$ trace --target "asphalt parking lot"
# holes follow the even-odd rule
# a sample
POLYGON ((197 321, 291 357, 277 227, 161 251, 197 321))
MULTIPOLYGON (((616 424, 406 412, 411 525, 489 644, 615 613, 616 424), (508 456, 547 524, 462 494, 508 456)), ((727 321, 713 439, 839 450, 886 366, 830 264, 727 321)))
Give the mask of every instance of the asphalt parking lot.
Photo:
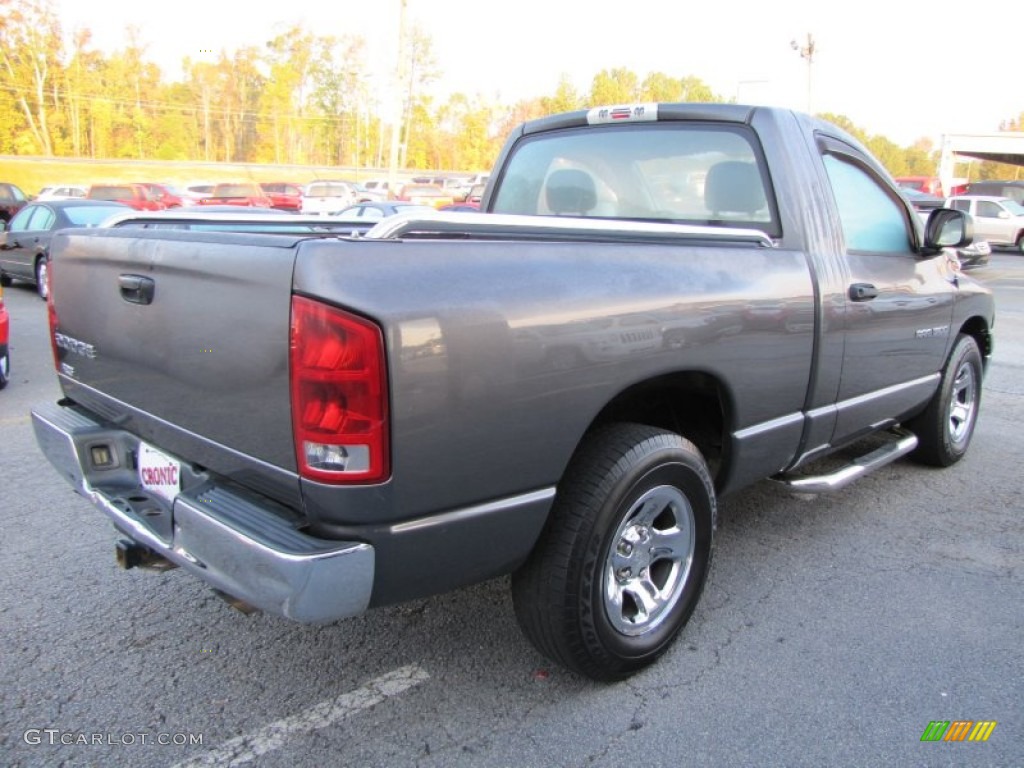
POLYGON ((322 627, 302 627, 273 617, 236 613, 187 573, 120 572, 114 563, 112 527, 53 471, 36 448, 28 415, 31 404, 59 397, 46 330, 46 308, 29 286, 14 285, 3 293, 12 317, 12 381, 0 397, 0 764, 13 766, 96 765, 420 766, 945 765, 1021 766, 1024 747, 1024 488, 1024 257, 1004 250, 973 275, 995 288, 998 306, 995 358, 985 383, 982 411, 971 451, 954 469, 932 470, 902 460, 829 497, 797 498, 762 483, 722 502, 716 561, 704 598, 678 643, 659 663, 624 684, 592 684, 550 665, 519 635, 504 579, 322 627), (997 723, 986 742, 921 741, 932 721, 988 721, 997 723))

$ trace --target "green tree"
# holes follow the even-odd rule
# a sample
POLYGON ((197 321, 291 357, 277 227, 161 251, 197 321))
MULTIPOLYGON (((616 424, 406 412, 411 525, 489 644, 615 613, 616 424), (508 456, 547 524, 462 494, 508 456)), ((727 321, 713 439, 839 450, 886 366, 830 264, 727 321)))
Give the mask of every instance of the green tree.
POLYGON ((641 101, 670 103, 684 101, 684 91, 682 81, 661 72, 649 73, 642 83, 639 97, 641 101))
POLYGON ((0 89, 14 103, 24 119, 24 126, 34 150, 47 156, 53 155, 53 141, 50 124, 55 108, 55 84, 61 80, 63 48, 61 28, 49 0, 0 0, 0 89))
POLYGON ((306 102, 312 88, 311 68, 314 51, 314 36, 297 24, 266 43, 265 61, 269 67, 269 73, 260 103, 261 114, 259 160, 277 163, 302 163, 308 160, 310 139, 306 122, 306 102))
POLYGON ((574 111, 580 109, 584 106, 584 100, 572 84, 568 76, 564 73, 560 78, 554 94, 549 97, 542 97, 541 102, 546 113, 553 114, 574 111))
POLYGON ((594 77, 588 102, 591 106, 630 103, 637 101, 640 91, 639 82, 636 73, 624 68, 617 68, 609 70, 603 70, 594 77))

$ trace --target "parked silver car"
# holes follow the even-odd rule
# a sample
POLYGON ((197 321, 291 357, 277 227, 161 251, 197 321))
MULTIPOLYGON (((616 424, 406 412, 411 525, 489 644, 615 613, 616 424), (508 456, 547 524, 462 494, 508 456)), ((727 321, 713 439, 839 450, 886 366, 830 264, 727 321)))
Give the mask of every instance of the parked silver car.
POLYGON ((990 196, 958 196, 947 199, 945 206, 969 213, 973 217, 975 239, 988 241, 991 245, 1004 246, 1014 246, 1024 254, 1024 206, 1011 198, 990 196))

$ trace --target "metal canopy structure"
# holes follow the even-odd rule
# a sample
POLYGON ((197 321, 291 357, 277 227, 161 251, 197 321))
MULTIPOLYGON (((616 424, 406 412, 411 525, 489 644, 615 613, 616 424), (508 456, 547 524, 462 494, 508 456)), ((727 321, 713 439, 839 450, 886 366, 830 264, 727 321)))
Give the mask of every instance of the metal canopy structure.
POLYGON ((1024 167, 1024 132, 1000 132, 984 134, 959 134, 945 135, 943 139, 939 164, 939 176, 943 190, 949 190, 954 182, 954 166, 957 156, 987 160, 1024 167))

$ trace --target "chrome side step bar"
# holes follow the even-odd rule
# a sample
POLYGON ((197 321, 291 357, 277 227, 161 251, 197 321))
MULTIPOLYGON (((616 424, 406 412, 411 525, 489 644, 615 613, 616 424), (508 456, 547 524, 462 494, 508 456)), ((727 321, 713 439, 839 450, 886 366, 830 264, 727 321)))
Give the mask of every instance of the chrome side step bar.
POLYGON ((918 436, 902 428, 895 428, 886 433, 892 436, 893 440, 831 473, 820 475, 803 475, 783 474, 773 477, 772 481, 792 492, 812 494, 829 493, 837 491, 856 480, 906 455, 918 446, 918 436))

